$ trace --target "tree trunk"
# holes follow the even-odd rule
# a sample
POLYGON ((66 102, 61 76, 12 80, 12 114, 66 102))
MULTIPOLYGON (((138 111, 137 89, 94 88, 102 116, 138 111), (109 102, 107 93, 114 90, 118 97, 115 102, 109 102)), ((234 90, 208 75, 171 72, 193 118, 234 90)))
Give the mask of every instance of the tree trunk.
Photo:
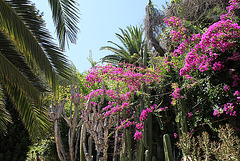
POLYGON ((67 156, 63 146, 60 134, 59 125, 59 121, 57 118, 54 122, 54 137, 57 150, 58 156, 61 161, 65 161, 67 160, 67 156))

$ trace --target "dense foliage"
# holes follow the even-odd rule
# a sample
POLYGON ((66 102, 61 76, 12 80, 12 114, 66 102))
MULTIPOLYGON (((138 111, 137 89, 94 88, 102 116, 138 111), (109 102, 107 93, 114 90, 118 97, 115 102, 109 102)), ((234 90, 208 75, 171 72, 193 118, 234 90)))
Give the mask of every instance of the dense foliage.
MULTIPOLYGON (((35 153, 44 158, 52 159, 57 156, 61 160, 116 160, 165 160, 180 159, 184 157, 198 160, 205 159, 212 160, 239 159, 239 126, 240 79, 239 62, 240 58, 239 49, 240 29, 238 13, 239 7, 239 0, 230 0, 225 12, 223 0, 220 5, 214 6, 214 0, 209 2, 202 0, 198 3, 200 11, 204 11, 197 20, 195 16, 190 17, 185 13, 183 4, 188 1, 178 0, 173 0, 165 11, 167 17, 163 18, 159 27, 162 31, 156 35, 148 36, 148 40, 151 45, 147 47, 146 41, 142 36, 143 30, 133 27, 126 30, 121 29, 123 36, 117 34, 125 48, 115 43, 110 42, 119 48, 105 47, 101 49, 110 49, 115 53, 114 57, 105 57, 104 60, 110 59, 115 64, 95 65, 87 72, 82 74, 74 73, 79 81, 72 87, 70 82, 62 82, 59 97, 47 96, 45 100, 50 102, 49 117, 54 129, 47 140, 42 140, 32 147, 35 153), (219 18, 211 17, 213 13, 217 13, 219 18), (159 45, 152 45, 153 41, 159 42, 159 45), (173 12, 169 12, 169 7, 173 7, 173 12), (56 145, 56 150, 53 146, 53 138, 56 145), (135 53, 136 59, 132 57, 135 53), (158 52, 157 48, 162 48, 158 52)), ((163 12, 158 12, 151 3, 147 5, 147 23, 151 23, 155 13, 158 18, 163 16, 163 12)), ((150 35, 157 32, 152 30, 155 26, 148 25, 146 30, 150 35)), ((196 11, 196 15, 201 13, 196 11)))
POLYGON ((4 139, 0 139, 0 160, 11 161, 25 161, 27 156, 27 153, 29 149, 29 147, 32 143, 30 139, 29 135, 23 124, 21 119, 18 114, 18 113, 14 108, 12 104, 10 98, 6 99, 6 107, 12 117, 12 123, 7 126, 7 135, 2 137, 4 139))

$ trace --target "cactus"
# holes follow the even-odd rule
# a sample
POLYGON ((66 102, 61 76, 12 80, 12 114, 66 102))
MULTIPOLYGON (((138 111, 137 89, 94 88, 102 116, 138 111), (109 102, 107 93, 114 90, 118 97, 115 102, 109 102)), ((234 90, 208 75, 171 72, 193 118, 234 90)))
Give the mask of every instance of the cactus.
POLYGON ((144 149, 143 140, 139 140, 138 149, 137 150, 137 154, 138 160, 136 161, 143 161, 144 159, 144 149))
POLYGON ((150 161, 150 157, 149 152, 147 149, 145 152, 145 161, 150 161))
POLYGON ((147 131, 146 120, 144 120, 144 123, 145 127, 144 125, 143 138, 143 144, 146 149, 148 149, 148 142, 147 131))
POLYGON ((183 100, 181 100, 180 102, 179 100, 178 106, 180 113, 180 121, 181 129, 181 133, 186 133, 187 132, 187 128, 186 115, 187 111, 186 113, 186 107, 187 105, 186 104, 187 102, 183 100))
POLYGON ((83 149, 83 124, 81 128, 80 141, 80 161, 85 161, 85 155, 83 149))
POLYGON ((159 144, 157 146, 157 158, 160 159, 161 157, 161 148, 159 144))
POLYGON ((147 124, 148 128, 147 126, 148 130, 148 147, 150 158, 152 158, 152 154, 153 152, 152 153, 153 149, 153 141, 152 136, 153 132, 152 123, 153 125, 152 121, 153 123, 152 119, 153 115, 152 113, 149 113, 147 117, 147 124))
POLYGON ((143 60, 144 67, 145 66, 147 66, 147 55, 148 49, 147 48, 147 44, 145 44, 144 47, 143 60))
MULTIPOLYGON (((144 124, 143 137, 143 143, 144 147, 143 148, 145 147, 148 151, 149 159, 149 161, 151 157, 152 158, 153 145, 153 141, 152 136, 153 130, 152 126, 153 122, 153 114, 151 113, 149 113, 146 120, 144 120, 144 124)), ((149 106, 150 102, 149 98, 147 98, 147 97, 143 95, 142 97, 141 104, 141 112, 144 108, 144 106, 149 106), (145 102, 142 100, 146 100, 145 102)), ((143 83, 142 90, 145 94, 147 90, 147 88, 145 84, 144 84, 143 83)), ((146 52, 145 54, 147 54, 146 52)))
POLYGON ((128 160, 131 161, 132 161, 132 153, 131 148, 132 150, 131 145, 131 137, 130 132, 127 128, 126 131, 126 142, 127 140, 126 144, 128 153, 128 160))
MULTIPOLYGON (((122 144, 122 149, 120 153, 120 161, 125 161, 126 159, 126 149, 125 140, 123 137, 122 144)), ((124 137, 125 137, 125 136, 124 135, 124 137)))
POLYGON ((157 161, 155 156, 153 156, 152 159, 152 161, 157 161))
POLYGON ((173 161, 173 158, 171 145, 170 136, 167 134, 166 133, 163 137, 164 148, 165 156, 166 161, 173 161))

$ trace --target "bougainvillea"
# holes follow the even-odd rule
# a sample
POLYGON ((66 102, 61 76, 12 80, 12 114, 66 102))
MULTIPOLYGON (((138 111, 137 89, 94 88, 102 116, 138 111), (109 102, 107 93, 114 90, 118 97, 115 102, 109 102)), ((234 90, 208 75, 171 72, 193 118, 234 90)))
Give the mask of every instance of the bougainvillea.
MULTIPOLYGON (((129 109, 129 103, 131 94, 133 94, 140 90, 143 84, 147 85, 151 85, 155 83, 159 83, 163 77, 160 68, 154 68, 149 69, 145 67, 135 67, 134 65, 125 63, 120 63, 119 67, 113 66, 112 64, 108 64, 104 66, 97 66, 91 69, 89 73, 85 78, 86 86, 89 87, 97 83, 110 82, 114 84, 121 83, 121 90, 113 87, 107 90, 99 89, 92 91, 89 95, 85 96, 86 101, 90 96, 96 97, 105 93, 111 100, 106 107, 103 108, 104 116, 108 117, 111 115, 115 115, 119 113, 129 109)), ((135 139, 142 139, 142 132, 137 130, 142 130, 144 126, 143 123, 144 119, 146 119, 148 113, 152 112, 157 109, 157 105, 154 105, 149 108, 143 109, 139 118, 139 123, 135 123, 133 120, 133 114, 130 112, 135 112, 130 110, 128 116, 125 120, 120 120, 120 125, 116 127, 118 130, 122 128, 126 128, 130 126, 136 126, 137 131, 134 136, 135 139)))
POLYGON ((94 68, 93 69, 92 67, 90 72, 86 77, 86 86, 89 87, 94 84, 97 83, 101 82, 106 79, 111 80, 118 82, 123 82, 127 85, 126 87, 130 89, 131 92, 139 90, 141 88, 141 84, 144 83, 148 85, 154 82, 158 82, 161 80, 162 76, 161 72, 159 68, 156 68, 152 70, 144 67, 135 67, 134 65, 125 63, 120 63, 119 65, 121 66, 117 67, 116 67, 111 64, 105 65, 106 66, 101 66, 99 65, 94 68))
POLYGON ((170 33, 172 37, 172 42, 176 42, 180 40, 182 38, 187 38, 184 35, 184 34, 186 30, 186 28, 184 28, 181 24, 181 23, 180 19, 174 16, 175 17, 171 17, 168 19, 169 18, 164 18, 164 22, 168 25, 166 26, 170 26, 174 28, 177 28, 177 30, 174 30, 170 31, 170 33))
MULTIPOLYGON (((230 6, 227 7, 227 13, 221 16, 219 21, 209 26, 203 34, 194 34, 187 38, 184 34, 187 30, 182 26, 182 22, 176 17, 165 18, 164 21, 166 22, 167 26, 171 27, 173 31, 170 32, 172 36, 172 40, 179 42, 180 44, 173 52, 171 56, 177 57, 183 54, 186 54, 184 65, 180 70, 180 76, 184 76, 185 79, 191 79, 193 82, 194 77, 194 73, 201 72, 208 72, 215 73, 224 72, 230 75, 231 79, 226 81, 228 84, 223 87, 224 92, 234 92, 235 89, 239 89, 239 84, 240 80, 239 71, 237 67, 239 64, 238 60, 240 60, 239 52, 240 28, 235 18, 234 14, 234 10, 238 8, 239 0, 230 0, 229 2, 230 6), (182 30, 180 35, 180 30, 182 30), (230 81, 233 83, 229 83, 230 81)), ((231 116, 236 116, 237 114, 234 107, 238 105, 239 97, 234 99, 229 102, 219 105, 218 109, 214 110, 213 115, 215 116, 219 116, 223 113, 227 114, 231 116)), ((175 104, 176 100, 179 99, 179 94, 180 88, 173 83, 172 104, 175 104)))

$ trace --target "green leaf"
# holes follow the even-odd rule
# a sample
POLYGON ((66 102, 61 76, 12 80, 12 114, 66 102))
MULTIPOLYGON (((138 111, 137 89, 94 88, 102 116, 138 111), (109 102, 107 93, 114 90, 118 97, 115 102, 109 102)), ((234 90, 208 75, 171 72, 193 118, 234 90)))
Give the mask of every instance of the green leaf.
POLYGON ((25 95, 27 94, 27 96, 31 98, 37 105, 40 105, 40 93, 31 83, 13 64, 3 55, 0 52, 0 79, 1 83, 5 86, 7 90, 9 90, 7 84, 11 84, 12 89, 13 88, 20 89, 23 91, 24 91, 25 95))
POLYGON ((108 50, 114 53, 114 55, 108 55, 103 58, 102 59, 103 62, 114 62, 115 64, 121 62, 136 63, 141 56, 142 55, 141 53, 143 50, 145 42, 145 38, 143 38, 143 29, 140 27, 128 26, 127 29, 121 29, 120 27, 121 34, 115 33, 116 36, 120 41, 123 46, 119 45, 118 44, 111 41, 108 41, 108 43, 110 43, 116 47, 109 46, 105 46, 100 48, 100 50, 108 50), (116 57, 113 56, 116 55, 116 57))
POLYGON ((47 110, 46 108, 41 106, 41 105, 36 106, 32 100, 28 97, 24 91, 20 88, 15 87, 11 82, 3 79, 4 85, 6 89, 7 93, 11 99, 14 105, 18 111, 25 126, 29 133, 32 140, 34 141, 49 134, 50 129, 50 125, 51 125, 48 119, 47 110))
POLYGON ((77 25, 79 21, 79 10, 77 7, 78 5, 76 1, 74 0, 49 0, 49 3, 51 7, 53 20, 56 27, 56 30, 59 42, 62 49, 64 49, 66 43, 67 41, 67 44, 69 39, 71 43, 76 43, 77 38, 77 34, 79 31, 79 27, 78 29, 77 25))
POLYGON ((10 115, 6 109, 5 106, 5 102, 3 90, 1 84, 0 87, 0 137, 4 135, 7 131, 7 125, 12 122, 11 116, 10 115))

